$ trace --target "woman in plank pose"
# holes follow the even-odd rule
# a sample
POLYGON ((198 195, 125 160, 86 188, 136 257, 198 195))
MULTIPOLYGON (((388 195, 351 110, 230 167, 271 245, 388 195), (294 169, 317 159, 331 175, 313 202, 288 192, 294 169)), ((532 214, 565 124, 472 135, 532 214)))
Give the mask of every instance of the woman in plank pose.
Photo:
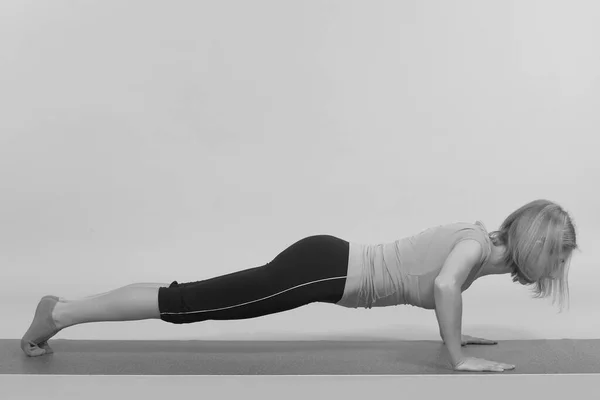
POLYGON ((573 251, 578 248, 573 220, 562 207, 548 200, 535 200, 521 207, 508 216, 497 231, 488 233, 480 220, 474 223, 458 222, 433 227, 411 236, 387 243, 369 245, 351 242, 329 235, 317 235, 304 238, 289 246, 267 264, 197 282, 164 284, 136 283, 105 293, 77 300, 46 296, 40 300, 30 327, 21 340, 21 348, 30 357, 53 353, 47 341, 64 328, 88 322, 159 319, 176 325, 211 320, 248 319, 289 310, 315 302, 331 303, 350 308, 367 308, 405 304, 434 310, 453 369, 461 371, 502 371, 516 367, 512 365, 466 356, 461 353, 461 344, 496 344, 492 341, 461 335, 462 293, 478 278, 488 275, 509 274, 514 282, 531 286, 537 298, 552 296, 559 299, 561 307, 568 296, 568 269, 573 251))

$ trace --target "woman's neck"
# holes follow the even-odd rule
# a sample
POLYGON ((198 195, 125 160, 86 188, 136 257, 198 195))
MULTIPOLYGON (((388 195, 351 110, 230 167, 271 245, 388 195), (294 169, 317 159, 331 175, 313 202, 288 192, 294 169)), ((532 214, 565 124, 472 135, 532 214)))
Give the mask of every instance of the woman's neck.
POLYGON ((478 276, 479 277, 490 275, 506 274, 511 272, 504 262, 503 259, 505 248, 505 246, 501 245, 500 246, 492 245, 492 252, 486 263, 482 267, 478 276))

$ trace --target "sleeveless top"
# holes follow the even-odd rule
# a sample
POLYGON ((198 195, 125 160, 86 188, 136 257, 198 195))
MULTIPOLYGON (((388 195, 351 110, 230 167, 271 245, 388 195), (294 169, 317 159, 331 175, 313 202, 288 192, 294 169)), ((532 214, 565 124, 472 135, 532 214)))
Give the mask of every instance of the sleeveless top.
POLYGON ((474 223, 456 222, 427 229, 415 235, 403 238, 390 243, 374 244, 362 244, 350 242, 347 280, 342 298, 337 304, 344 307, 355 308, 369 308, 405 304, 433 310, 435 306, 433 291, 435 279, 439 274, 446 259, 456 244, 469 239, 479 242, 483 251, 478 264, 473 268, 461 290, 465 290, 470 286, 482 267, 491 255, 492 242, 481 220, 474 223))

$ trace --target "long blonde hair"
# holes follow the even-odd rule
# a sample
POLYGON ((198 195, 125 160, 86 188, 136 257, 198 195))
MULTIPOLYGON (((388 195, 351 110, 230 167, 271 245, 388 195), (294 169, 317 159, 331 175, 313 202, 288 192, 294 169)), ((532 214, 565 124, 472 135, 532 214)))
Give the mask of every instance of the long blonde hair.
POLYGON ((561 206, 548 200, 540 199, 524 205, 509 215, 502 224, 499 230, 490 233, 490 238, 495 245, 503 245, 507 248, 503 258, 504 263, 511 269, 511 276, 514 282, 518 281, 519 277, 525 280, 528 285, 533 285, 534 298, 540 298, 553 297, 553 305, 558 299, 561 313, 564 303, 569 300, 568 273, 573 251, 579 248, 576 239, 576 231, 572 218, 561 206))

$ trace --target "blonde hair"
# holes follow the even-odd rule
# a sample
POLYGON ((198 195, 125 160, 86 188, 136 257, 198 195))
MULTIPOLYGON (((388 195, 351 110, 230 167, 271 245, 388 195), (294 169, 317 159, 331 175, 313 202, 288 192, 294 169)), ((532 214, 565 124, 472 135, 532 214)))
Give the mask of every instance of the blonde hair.
POLYGON ((577 244, 575 227, 572 218, 562 207, 551 201, 540 199, 524 205, 509 215, 502 224, 499 231, 490 232, 490 238, 495 245, 503 245, 507 248, 503 258, 504 263, 511 269, 511 276, 516 283, 520 278, 526 281, 528 285, 533 285, 534 298, 540 298, 553 297, 553 305, 558 298, 561 313, 565 300, 569 301, 568 272, 573 251, 579 248, 577 244))

